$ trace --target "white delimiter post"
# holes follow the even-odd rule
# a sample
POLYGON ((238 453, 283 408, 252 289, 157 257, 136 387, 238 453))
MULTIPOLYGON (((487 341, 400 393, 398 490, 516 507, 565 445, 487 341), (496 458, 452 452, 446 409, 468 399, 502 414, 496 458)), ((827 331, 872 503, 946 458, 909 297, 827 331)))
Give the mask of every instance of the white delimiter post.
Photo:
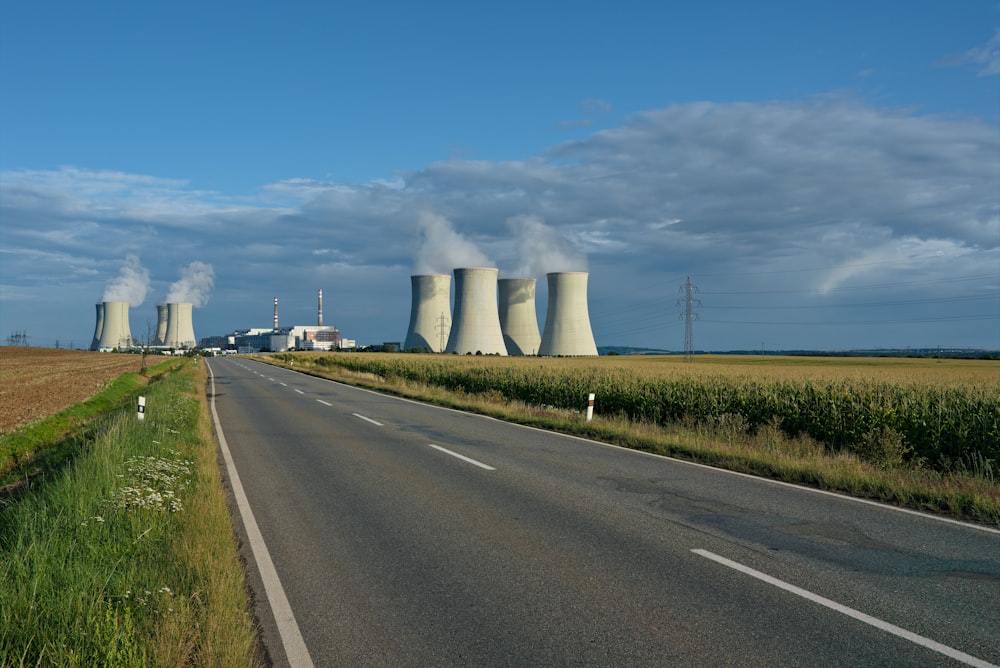
POLYGON ((548 284, 548 300, 546 320, 540 346, 539 355, 546 356, 594 356, 598 354, 590 324, 587 297, 588 272, 555 272, 547 274, 548 284))
POLYGON ((411 285, 412 295, 410 321, 403 348, 404 351, 427 351, 439 353, 444 351, 451 331, 451 307, 450 296, 451 276, 443 274, 411 275, 411 285))
POLYGON ((138 408, 137 406, 138 413, 138 421, 144 421, 145 406, 146 402, 144 396, 138 396, 138 408))
POLYGON ((499 320, 497 297, 497 282, 498 268, 454 268, 455 284, 455 303, 451 331, 446 349, 447 353, 468 354, 492 354, 507 355, 499 320))
POLYGON ((536 281, 532 278, 506 278, 498 280, 499 296, 499 316, 502 333, 507 351, 509 355, 538 355, 540 339, 535 302, 536 281))
POLYGON ((593 392, 588 395, 588 405, 586 413, 586 421, 592 421, 594 407, 595 395, 593 392))

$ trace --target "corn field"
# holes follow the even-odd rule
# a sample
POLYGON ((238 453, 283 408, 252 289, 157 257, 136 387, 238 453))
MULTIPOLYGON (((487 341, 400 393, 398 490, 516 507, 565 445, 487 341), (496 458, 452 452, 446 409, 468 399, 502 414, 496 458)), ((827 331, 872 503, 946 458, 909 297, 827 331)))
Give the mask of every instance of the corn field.
POLYGON ((892 360, 859 362, 774 359, 740 360, 733 358, 684 365, 674 360, 652 359, 628 360, 615 358, 565 359, 512 358, 429 355, 343 354, 308 358, 314 363, 468 393, 487 393, 530 405, 581 410, 589 393, 596 393, 596 413, 608 416, 623 416, 632 421, 663 425, 685 420, 706 423, 738 415, 751 433, 764 425, 777 425, 789 438, 807 434, 831 452, 845 450, 860 453, 874 440, 889 438, 898 443, 907 461, 920 461, 937 468, 970 461, 985 462, 995 469, 1000 461, 1000 364, 994 361, 959 361, 965 364, 936 365, 934 360, 913 360, 909 365, 892 360))

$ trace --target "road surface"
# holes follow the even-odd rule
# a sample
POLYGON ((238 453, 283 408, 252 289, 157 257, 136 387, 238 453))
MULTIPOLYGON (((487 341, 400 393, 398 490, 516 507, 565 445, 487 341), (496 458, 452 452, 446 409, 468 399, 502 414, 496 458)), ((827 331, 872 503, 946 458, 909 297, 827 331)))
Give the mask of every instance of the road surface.
POLYGON ((236 497, 263 639, 274 665, 555 666, 753 665, 850 666, 1000 665, 1000 532, 555 434, 373 393, 248 360, 212 359, 215 414, 236 497))

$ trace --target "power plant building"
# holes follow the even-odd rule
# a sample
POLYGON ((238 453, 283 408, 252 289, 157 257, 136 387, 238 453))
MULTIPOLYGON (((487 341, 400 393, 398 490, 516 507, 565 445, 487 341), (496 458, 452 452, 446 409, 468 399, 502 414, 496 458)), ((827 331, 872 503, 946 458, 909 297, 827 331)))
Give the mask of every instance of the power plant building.
POLYGON ((192 303, 166 303, 167 319, 166 334, 162 346, 170 348, 183 348, 188 349, 196 347, 197 341, 194 334, 192 317, 193 307, 192 303))
POLYGON ((407 333, 403 346, 404 351, 432 352, 439 353, 445 351, 451 332, 451 307, 450 294, 451 276, 442 274, 411 276, 411 288, 412 294, 410 319, 407 333))
POLYGON ((548 288, 548 300, 546 318, 538 355, 547 356, 594 356, 598 354, 589 319, 587 292, 588 272, 555 272, 547 274, 548 288))
POLYGON ((455 268, 454 272, 456 292, 452 325, 446 349, 447 353, 468 354, 495 354, 506 356, 507 352, 500 326, 497 299, 497 268, 455 268))
POLYGON ((168 317, 168 309, 167 304, 159 304, 156 306, 157 310, 157 325, 155 337, 152 343, 155 346, 164 346, 167 335, 168 317))
POLYGON ((96 319, 95 332, 90 347, 90 351, 97 351, 100 347, 100 342, 103 330, 104 318, 104 303, 96 303, 96 319))
POLYGON ((502 335, 508 355, 537 355, 540 348, 540 337, 535 304, 536 280, 531 278, 507 278, 498 280, 499 300, 499 317, 502 335))
POLYGON ((103 302, 98 311, 101 332, 97 349, 103 351, 108 351, 124 349, 132 347, 133 343, 129 322, 129 302, 103 302), (103 318, 100 317, 103 310, 103 318))

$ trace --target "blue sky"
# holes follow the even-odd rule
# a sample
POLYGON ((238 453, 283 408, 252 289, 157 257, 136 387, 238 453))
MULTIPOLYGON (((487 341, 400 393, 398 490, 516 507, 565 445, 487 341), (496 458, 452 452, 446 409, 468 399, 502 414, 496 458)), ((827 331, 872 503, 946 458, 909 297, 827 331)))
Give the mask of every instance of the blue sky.
POLYGON ((316 289, 324 289, 325 321, 363 344, 403 340, 409 317, 411 273, 490 263, 503 275, 539 277, 538 311, 544 321, 546 271, 589 270, 591 319, 597 344, 683 349, 678 289, 688 275, 699 288, 695 345, 708 350, 905 347, 999 347, 1000 319, 1000 2, 964 2, 406 3, 81 3, 41 2, 0 4, 0 336, 25 330, 33 345, 87 346, 94 331, 94 303, 128 283, 133 335, 141 335, 167 295, 192 288, 198 337, 269 324, 273 297, 280 296, 282 324, 314 323, 316 289))

